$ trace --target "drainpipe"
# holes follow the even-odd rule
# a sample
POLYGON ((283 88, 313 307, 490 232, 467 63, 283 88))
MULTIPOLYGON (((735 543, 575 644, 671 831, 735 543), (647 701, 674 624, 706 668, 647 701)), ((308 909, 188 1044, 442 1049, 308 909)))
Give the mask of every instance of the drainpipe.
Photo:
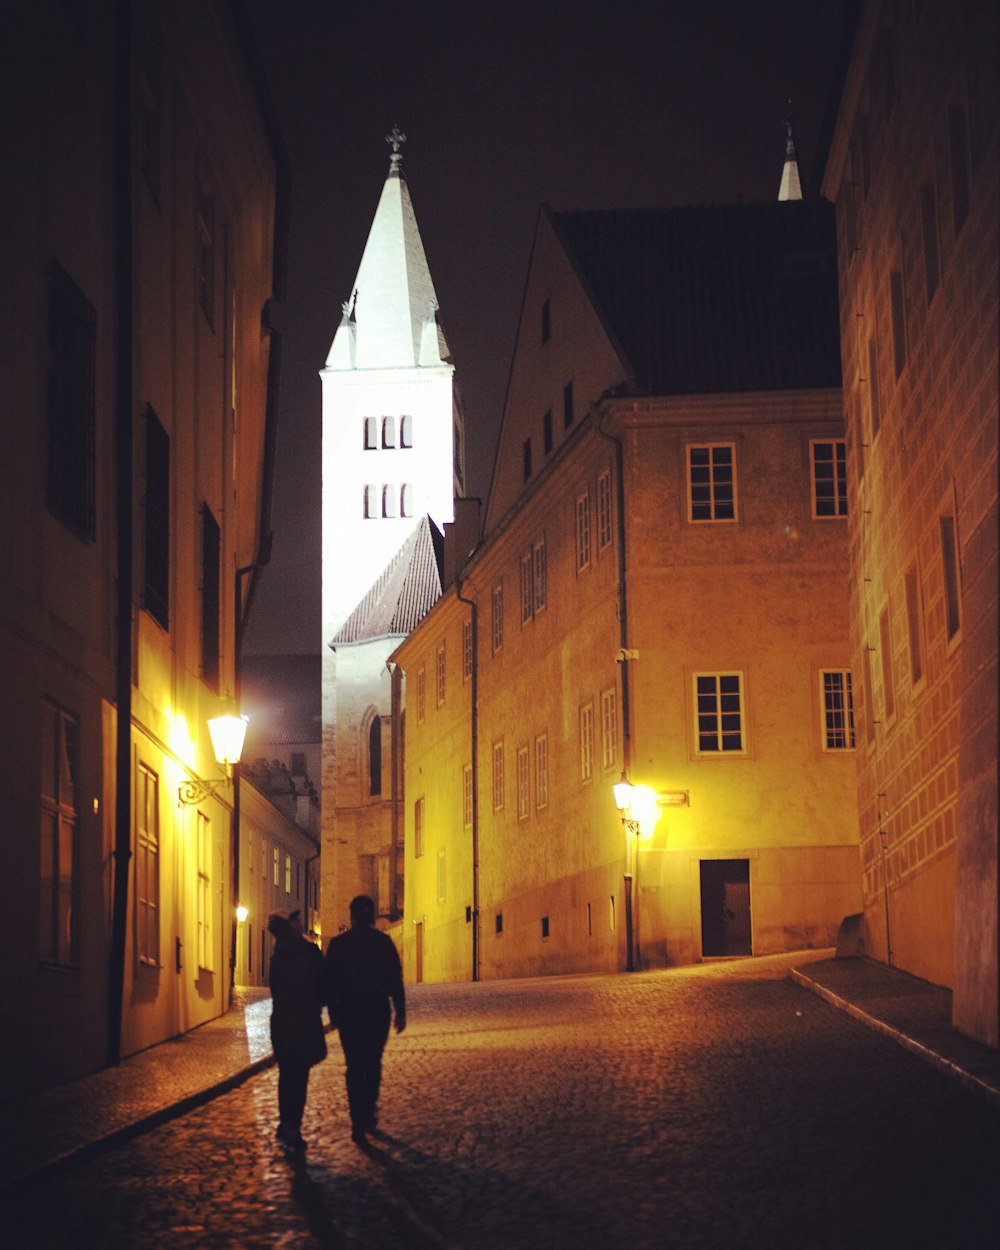
POLYGON ((390 884, 390 920, 397 921, 404 910, 398 895, 400 832, 401 802, 404 786, 402 774, 402 735, 399 731, 402 724, 402 670, 399 665, 387 660, 386 665, 390 675, 390 771, 391 775, 390 798, 390 849, 389 862, 390 884))
MULTIPOLYGON (((621 676, 623 775, 629 779, 632 749, 630 685, 628 663, 630 656, 628 642, 627 581, 623 454, 622 439, 603 430, 603 416, 596 426, 598 433, 615 446, 615 474, 617 513, 617 564, 619 631, 619 655, 618 660, 621 676)), ((636 967, 633 913, 632 834, 626 830, 627 841, 623 884, 624 890, 626 934, 626 971, 633 971, 636 967)))
POLYGON ((472 652, 471 695, 471 738, 472 806, 472 981, 480 981, 480 927, 479 882, 478 727, 478 605, 476 600, 465 598, 462 593, 462 582, 456 578, 456 596, 459 601, 469 606, 471 610, 472 652))
POLYGON ((120 1062, 127 927, 129 862, 131 857, 132 765, 131 760, 134 501, 133 326, 133 270, 131 72, 132 5, 129 0, 118 0, 115 9, 114 88, 114 241, 115 373, 116 520, 117 606, 115 699, 116 703, 115 832, 113 858, 113 900, 109 962, 106 1060, 110 1067, 120 1062))

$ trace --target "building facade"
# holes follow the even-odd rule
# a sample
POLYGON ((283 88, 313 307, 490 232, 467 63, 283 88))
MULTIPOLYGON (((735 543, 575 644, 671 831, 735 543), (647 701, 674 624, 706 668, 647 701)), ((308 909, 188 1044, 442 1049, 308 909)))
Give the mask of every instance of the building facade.
POLYGON ((664 965, 833 944, 842 918, 860 909, 847 599, 846 482, 838 355, 833 222, 829 206, 791 203, 657 212, 541 215, 536 232, 482 543, 445 595, 394 655, 406 678, 404 961, 411 980, 517 976, 664 965), (624 776, 636 789, 622 821, 612 789, 624 776))
POLYGON ((235 890, 234 791, 214 760, 206 719, 236 708, 236 655, 244 605, 264 543, 268 437, 275 415, 267 397, 274 355, 263 312, 275 289, 275 246, 280 150, 238 5, 207 3, 69 6, 43 2, 12 13, 3 51, 7 188, 1 258, 5 291, 18 293, 17 329, 3 340, 9 470, 0 501, 6 537, 0 562, 0 659, 5 709, 3 738, 10 872, 2 925, 9 999, 2 1081, 20 1092, 70 1079, 197 1025, 227 1009, 232 976, 235 890), (181 786, 198 778, 218 782, 195 803, 181 802, 181 786))
POLYGON ((997 691, 998 155, 998 43, 996 6, 973 1, 954 5, 931 0, 923 5, 863 5, 823 188, 838 210, 843 370, 848 431, 852 667, 859 676, 859 807, 867 949, 875 956, 953 990, 954 1023, 973 1037, 998 1045, 997 691))
POLYGON ((455 497, 464 491, 463 423, 450 353, 437 317, 438 304, 402 167, 403 135, 395 128, 387 138, 393 154, 359 269, 325 366, 321 373, 323 412, 322 721, 323 931, 331 936, 346 924, 349 899, 362 891, 374 897, 381 924, 397 921, 402 903, 401 858, 394 851, 394 809, 391 801, 392 679, 385 660, 441 590, 430 534, 453 520, 455 497))

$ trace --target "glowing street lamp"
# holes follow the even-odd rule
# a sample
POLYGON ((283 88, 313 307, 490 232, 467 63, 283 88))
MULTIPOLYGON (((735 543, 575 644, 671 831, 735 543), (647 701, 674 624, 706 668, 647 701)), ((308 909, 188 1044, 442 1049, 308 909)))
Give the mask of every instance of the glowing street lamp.
POLYGON ((248 722, 248 717, 229 714, 209 719, 208 726, 216 761, 224 769, 224 776, 211 781, 196 778, 185 781, 179 786, 178 797, 180 805, 190 805, 201 801, 231 779, 233 768, 240 760, 248 722))
MULTIPOLYGON (((624 769, 620 780, 613 785, 614 798, 622 824, 626 831, 626 870, 624 876, 624 891, 627 957, 626 971, 634 971, 636 964, 637 942, 633 924, 633 883, 632 864, 633 858, 632 835, 638 836, 640 832, 640 823, 632 814, 632 806, 635 794, 635 788, 630 782, 624 769)), ((637 846, 635 856, 636 868, 638 865, 637 846)))
POLYGON ((239 904, 236 908, 236 919, 241 925, 247 921, 249 913, 248 909, 244 904, 239 904))

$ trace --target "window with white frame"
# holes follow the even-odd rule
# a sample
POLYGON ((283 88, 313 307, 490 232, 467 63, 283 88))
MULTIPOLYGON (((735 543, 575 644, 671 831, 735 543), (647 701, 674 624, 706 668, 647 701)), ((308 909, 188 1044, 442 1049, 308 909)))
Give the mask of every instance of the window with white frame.
POLYGON ((494 742, 492 751, 493 769, 492 785, 494 810, 501 810, 504 804, 504 753, 503 740, 494 742))
POLYGON ((79 883, 78 840, 79 726, 76 717, 47 701, 43 703, 40 852, 40 956, 45 963, 70 968, 78 963, 78 908, 76 904, 79 883))
POLYGON ((616 690, 612 688, 603 692, 601 696, 602 759, 602 768, 606 771, 614 767, 617 757, 617 705, 616 690))
POLYGON ((378 448, 378 422, 377 418, 370 416, 364 418, 363 429, 363 445, 365 450, 373 450, 378 448))
POLYGON ((695 727, 698 754, 745 753, 745 718, 742 674, 738 672, 694 674, 695 712, 695 727))
POLYGON ((414 858, 422 857, 424 853, 424 797, 415 799, 414 808, 414 858))
POLYGON ((365 484, 363 491, 363 514, 365 519, 376 519, 379 514, 378 502, 379 496, 378 487, 374 484, 365 484))
POLYGON ((532 550, 532 587, 533 609, 535 614, 545 609, 547 602, 547 561, 545 540, 543 539, 535 544, 532 550))
POLYGON ((492 614, 491 629, 492 651, 494 655, 503 648, 504 628, 504 608, 503 587, 502 580, 493 589, 491 599, 492 614))
POLYGON ((438 707, 445 702, 446 687, 445 683, 446 679, 445 644, 443 641, 438 648, 436 654, 436 663, 435 667, 436 675, 436 700, 438 707))
POLYGON ((578 573, 589 566, 591 557, 590 499, 589 491, 579 496, 576 501, 576 565, 578 573))
POLYGON ((530 802, 530 768, 528 747, 525 745, 518 748, 517 755, 517 812, 519 820, 526 820, 529 814, 530 802))
POLYGON ((396 425, 395 418, 391 416, 384 416, 382 419, 382 447, 385 449, 391 449, 395 447, 396 443, 396 425))
POLYGON ((213 967, 212 958, 212 895, 211 888, 213 848, 210 819, 199 810, 196 814, 197 874, 196 926, 197 940, 197 958, 199 968, 211 971, 213 967))
POLYGON ((823 750, 828 751, 854 749, 856 745, 851 671, 846 669, 823 670, 820 675, 823 712, 823 750))
POLYGON ((159 856, 160 843, 159 776, 143 763, 139 763, 137 773, 136 814, 135 918, 136 936, 136 956, 140 963, 155 966, 160 960, 159 914, 160 906, 160 879, 159 856))
POLYGON ((417 672, 416 691, 417 719, 419 724, 425 720, 426 702, 426 668, 422 665, 417 672))
POLYGON ((542 809, 548 806, 548 750, 547 735, 543 734, 535 737, 535 786, 536 808, 542 809))
POLYGON ((382 487, 382 516, 386 518, 394 518, 396 514, 397 491, 394 485, 389 484, 382 487))
POLYGON ((414 489, 412 483, 404 483, 400 488, 400 517, 411 517, 414 513, 414 489))
POLYGON ((462 626, 462 663, 463 681, 472 676, 473 662, 473 633, 471 620, 465 620, 462 626))
POLYGON ((471 765, 464 765, 462 781, 463 787, 463 823, 465 828, 471 828, 473 821, 473 774, 471 765))
POLYGON ((597 517, 598 549, 603 550, 611 544, 613 531, 612 522, 612 509, 611 478, 610 471, 606 470, 598 476, 597 487, 597 517))
POLYGON ((734 521, 736 513, 735 444, 729 443, 691 445, 688 448, 688 473, 689 521, 694 522, 734 521))
POLYGON ((522 624, 527 623, 533 617, 532 568, 532 556, 530 552, 520 560, 520 580, 521 614, 522 624))
POLYGON ((579 715, 580 759, 580 773, 582 781, 587 782, 593 779, 594 759, 594 706, 592 701, 580 706, 579 715))
POLYGON ((413 415, 405 414, 401 416, 400 427, 400 447, 404 449, 410 449, 413 445, 413 415))
POLYGON ((817 519, 842 518, 847 516, 847 494, 846 445, 845 440, 810 440, 812 502, 812 516, 817 519))

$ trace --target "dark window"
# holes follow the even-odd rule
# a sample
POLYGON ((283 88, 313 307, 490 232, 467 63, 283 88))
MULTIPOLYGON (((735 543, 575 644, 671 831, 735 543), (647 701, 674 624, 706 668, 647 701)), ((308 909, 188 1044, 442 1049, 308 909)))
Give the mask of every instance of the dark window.
POLYGON ((495 931, 497 935, 502 935, 503 931, 503 917, 502 913, 496 913, 495 920, 495 931))
POLYGON ((214 690, 218 690, 220 659, 220 569, 221 542, 219 526, 207 504, 202 506, 202 612, 201 623, 202 679, 214 690))
POLYGON ((381 717, 375 716, 372 720, 369 731, 369 778, 370 784, 369 793, 373 796, 382 794, 382 752, 381 717))
POLYGON ((532 470, 532 456, 531 441, 530 438, 524 441, 523 446, 523 476, 525 481, 529 480, 532 470))
POLYGON ((544 414, 543 419, 543 443, 544 451, 547 455, 552 450, 553 442, 553 429, 552 414, 551 410, 547 410, 544 414))
POLYGON ((544 915, 541 919, 541 935, 543 939, 549 937, 549 917, 544 915))
POLYGON ((48 294, 48 348, 47 409, 48 441, 47 500, 49 509, 83 538, 94 539, 96 532, 95 432, 96 382, 96 312, 63 268, 54 260, 50 268, 48 294))
POLYGON ((147 407, 145 423, 145 491, 144 560, 144 607, 165 629, 169 628, 170 513, 170 440, 151 407, 147 407))
POLYGON ((550 337, 550 305, 549 300, 545 300, 542 305, 541 312, 541 338, 543 344, 548 342, 550 337))
POLYGON ((956 529, 954 516, 946 515, 940 517, 940 530, 945 596, 947 636, 949 640, 958 632, 960 625, 960 609, 959 568, 956 529))
POLYGON ((572 425, 574 418, 574 409, 573 386, 573 382, 568 382, 564 388, 563 402, 564 410, 564 427, 567 428, 572 425))
POLYGON ((298 777, 306 776, 306 760, 304 752, 293 752, 291 755, 291 772, 293 776, 298 777))

